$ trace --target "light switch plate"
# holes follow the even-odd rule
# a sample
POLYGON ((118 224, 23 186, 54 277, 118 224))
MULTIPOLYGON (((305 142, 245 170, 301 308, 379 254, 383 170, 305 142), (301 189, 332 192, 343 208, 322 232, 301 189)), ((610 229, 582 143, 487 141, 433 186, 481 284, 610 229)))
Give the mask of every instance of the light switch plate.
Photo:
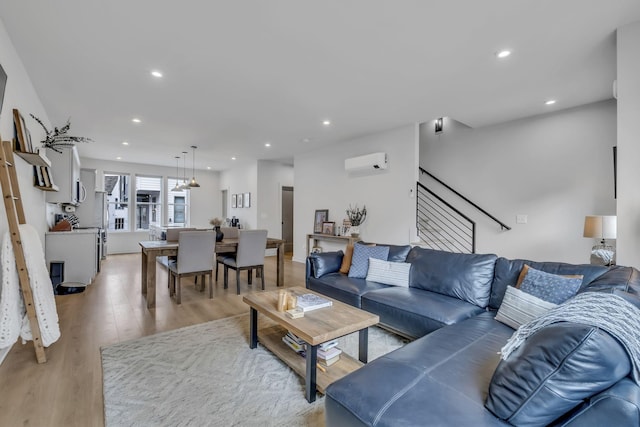
POLYGON ((516 215, 516 223, 519 224, 526 224, 528 221, 528 215, 524 214, 520 214, 516 215))

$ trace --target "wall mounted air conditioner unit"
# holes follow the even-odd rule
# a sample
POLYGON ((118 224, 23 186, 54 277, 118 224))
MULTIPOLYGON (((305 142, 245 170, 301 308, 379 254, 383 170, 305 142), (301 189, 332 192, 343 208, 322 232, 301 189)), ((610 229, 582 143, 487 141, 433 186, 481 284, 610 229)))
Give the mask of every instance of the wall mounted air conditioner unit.
POLYGON ((380 170, 387 169, 388 165, 387 158, 387 154, 383 152, 379 152, 361 156, 345 159, 345 170, 348 172, 356 172, 380 170))

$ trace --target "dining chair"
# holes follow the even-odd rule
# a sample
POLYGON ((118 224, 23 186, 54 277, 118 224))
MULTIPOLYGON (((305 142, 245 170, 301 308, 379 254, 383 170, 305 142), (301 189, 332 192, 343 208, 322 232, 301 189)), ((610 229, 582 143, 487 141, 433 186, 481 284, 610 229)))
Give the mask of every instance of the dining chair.
MULTIPOLYGON (((237 227, 220 227, 220 230, 224 235, 223 239, 237 239, 239 230, 237 227)), ((235 254, 224 253, 220 254, 216 254, 216 261, 215 280, 217 283, 218 279, 218 269, 220 264, 223 264, 224 258, 229 257, 227 256, 235 257, 235 254)))
POLYGON ((169 288, 170 296, 176 295, 176 304, 181 304, 181 278, 187 276, 202 276, 202 292, 204 289, 206 276, 209 275, 209 298, 213 298, 213 285, 212 281, 213 267, 213 255, 215 248, 215 232, 209 230, 207 231, 184 231, 179 234, 177 259, 169 263, 169 288))
POLYGON ((240 295, 240 270, 248 270, 248 284, 251 285, 252 277, 252 272, 255 268, 261 277, 262 290, 265 290, 264 275, 264 261, 267 238, 267 230, 240 230, 238 234, 238 241, 237 250, 235 256, 228 256, 223 258, 224 272, 224 288, 228 288, 228 268, 236 270, 237 294, 240 295))
POLYGON ((189 228, 182 227, 178 228, 167 228, 166 233, 166 241, 171 242, 175 242, 179 240, 178 238, 180 233, 184 231, 194 231, 197 229, 193 228, 189 228))

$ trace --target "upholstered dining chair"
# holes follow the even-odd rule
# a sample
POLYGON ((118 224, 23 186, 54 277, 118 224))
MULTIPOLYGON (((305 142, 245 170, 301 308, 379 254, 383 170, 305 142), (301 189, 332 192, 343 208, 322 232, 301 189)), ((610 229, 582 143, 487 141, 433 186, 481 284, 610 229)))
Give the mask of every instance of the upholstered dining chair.
POLYGON ((240 230, 238 234, 238 244, 235 256, 228 256, 223 258, 224 272, 224 288, 228 288, 228 268, 236 270, 237 295, 240 295, 240 270, 248 270, 248 284, 251 285, 252 279, 252 272, 254 269, 260 274, 261 278, 262 289, 265 290, 264 275, 264 261, 267 238, 267 230, 240 230))
POLYGON ((188 228, 181 227, 177 228, 167 228, 166 233, 166 241, 170 242, 174 242, 179 240, 178 238, 180 233, 184 231, 194 231, 197 229, 193 228, 188 228))
MULTIPOLYGON (((220 227, 220 230, 224 235, 223 239, 237 239, 239 230, 237 227, 220 227)), ((227 256, 235 257, 235 254, 230 254, 226 253, 218 254, 216 252, 216 264, 215 277, 216 283, 218 280, 218 273, 219 265, 223 263, 224 258, 229 257, 227 256)))
POLYGON ((213 298, 213 286, 212 282, 213 266, 213 255, 215 248, 215 232, 210 231, 182 231, 179 235, 179 242, 177 259, 169 263, 169 288, 170 296, 175 295, 177 304, 181 304, 181 278, 187 276, 202 276, 202 290, 204 290, 206 276, 209 275, 209 298, 213 298))

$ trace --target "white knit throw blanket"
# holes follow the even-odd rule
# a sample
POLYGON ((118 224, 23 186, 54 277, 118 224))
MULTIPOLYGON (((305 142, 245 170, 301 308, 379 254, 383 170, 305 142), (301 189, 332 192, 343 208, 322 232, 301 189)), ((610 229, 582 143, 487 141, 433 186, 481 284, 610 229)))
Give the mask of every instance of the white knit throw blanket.
POLYGON ((632 363, 632 375, 635 382, 640 386, 640 309, 619 296, 611 294, 592 292, 587 292, 579 294, 528 323, 521 325, 501 350, 503 360, 507 360, 510 354, 520 346, 527 338, 548 325, 559 322, 572 322, 597 327, 607 332, 619 341, 625 348, 632 363))
MULTIPOLYGON (((21 240, 25 256, 35 308, 43 344, 45 347, 55 342, 60 336, 58 318, 52 284, 46 266, 44 251, 36 229, 28 224, 19 225, 21 240)), ((0 294, 0 348, 12 346, 20 335, 24 341, 32 340, 31 330, 20 288, 14 252, 9 232, 6 232, 3 239, 0 257, 2 268, 2 288, 0 294)))

